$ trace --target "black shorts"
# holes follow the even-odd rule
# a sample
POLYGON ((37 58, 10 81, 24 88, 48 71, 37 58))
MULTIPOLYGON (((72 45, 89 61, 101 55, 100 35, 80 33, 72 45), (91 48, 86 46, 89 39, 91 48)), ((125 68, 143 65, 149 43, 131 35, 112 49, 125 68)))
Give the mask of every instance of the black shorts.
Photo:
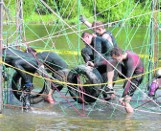
POLYGON ((130 81, 125 82, 123 87, 125 87, 122 97, 126 97, 124 96, 128 95, 132 97, 134 93, 137 88, 141 83, 143 79, 143 77, 137 77, 139 78, 135 78, 131 79, 131 83, 130 81))

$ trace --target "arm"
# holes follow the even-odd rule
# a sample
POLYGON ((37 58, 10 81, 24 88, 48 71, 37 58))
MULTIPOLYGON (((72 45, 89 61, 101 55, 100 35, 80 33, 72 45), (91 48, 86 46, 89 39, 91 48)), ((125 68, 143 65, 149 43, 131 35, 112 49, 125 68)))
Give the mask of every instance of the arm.
POLYGON ((86 64, 88 61, 92 61, 92 60, 90 56, 92 55, 92 49, 88 47, 86 47, 81 50, 81 54, 86 64))
POLYGON ((108 31, 102 36, 105 40, 106 39, 111 43, 112 43, 114 47, 118 47, 117 44, 116 40, 110 31, 108 31))
POLYGON ((132 77, 136 68, 136 65, 135 67, 134 62, 132 58, 129 58, 127 64, 127 72, 126 77, 128 78, 132 77))
POLYGON ((98 37, 96 37, 93 41, 94 41, 94 48, 96 51, 94 51, 94 64, 95 66, 98 66, 99 64, 102 64, 100 62, 101 61, 101 55, 102 55, 102 43, 101 43, 102 41, 100 39, 98 39, 98 37), (96 51, 98 51, 96 52, 96 51), (98 52, 98 53, 97 53, 98 52))
POLYGON ((89 22, 87 21, 82 22, 88 27, 91 28, 92 26, 93 25, 89 22))
POLYGON ((80 14, 80 18, 79 18, 81 22, 85 24, 87 27, 91 28, 92 26, 92 24, 86 20, 86 18, 81 15, 80 14))
POLYGON ((128 60, 126 64, 128 65, 126 65, 127 67, 127 72, 126 76, 128 80, 127 79, 124 83, 124 87, 123 85, 124 88, 124 91, 122 97, 125 97, 127 94, 131 85, 131 81, 130 77, 132 77, 134 73, 136 67, 134 66, 134 62, 132 58, 128 59, 128 60))
POLYGON ((110 35, 112 40, 112 44, 113 42, 114 47, 118 47, 116 40, 112 34, 111 32, 110 35))
POLYGON ((109 41, 109 42, 113 47, 114 45, 111 38, 111 36, 109 34, 105 34, 101 37, 109 41))

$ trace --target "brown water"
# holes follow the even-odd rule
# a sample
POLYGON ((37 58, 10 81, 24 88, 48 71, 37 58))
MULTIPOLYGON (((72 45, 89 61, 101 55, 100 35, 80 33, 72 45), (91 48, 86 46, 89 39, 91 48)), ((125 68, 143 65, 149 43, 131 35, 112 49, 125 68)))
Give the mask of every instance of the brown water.
MULTIPOLYGON (((136 111, 132 114, 127 114, 122 107, 117 107, 113 105, 102 102, 97 102, 97 104, 84 105, 84 109, 81 104, 79 104, 72 99, 67 99, 69 103, 64 99, 59 97, 58 93, 54 93, 54 97, 57 101, 55 105, 51 105, 42 101, 42 102, 32 105, 32 109, 28 112, 24 112, 18 107, 22 105, 14 96, 10 96, 10 100, 8 102, 9 106, 4 106, 3 114, 0 117, 0 131, 57 131, 84 130, 82 131, 90 130, 88 131, 94 130, 99 131, 103 130, 114 131, 152 131, 161 130, 160 121, 161 123, 161 117, 157 113, 160 109, 157 110, 156 106, 152 103, 148 103, 144 106, 142 106, 146 108, 138 108, 139 110, 140 111, 136 111), (149 112, 151 113, 146 113, 148 106, 153 106, 150 111, 154 110, 155 113, 149 112), (72 105, 78 110, 75 110, 71 105, 72 105), (140 110, 140 109, 144 110, 143 111, 140 110)), ((132 101, 133 107, 136 107, 145 102, 140 102, 137 106, 135 105, 136 101, 132 101)), ((118 103, 118 99, 117 99, 111 102, 118 103)), ((71 95, 67 94, 68 98, 71 95)), ((61 91, 65 92, 66 90, 61 91)))
POLYGON ((132 114, 134 115, 123 114, 119 112, 115 112, 116 116, 109 119, 106 118, 102 119, 102 115, 107 115, 108 112, 103 112, 101 113, 98 111, 95 112, 95 115, 88 117, 81 117, 77 115, 73 115, 73 113, 69 114, 62 114, 62 112, 58 112, 57 110, 54 110, 54 106, 51 110, 35 111, 24 113, 19 110, 11 109, 5 109, 2 115, 0 115, 0 130, 3 131, 54 131, 58 131, 62 130, 66 131, 73 130, 95 130, 99 131, 103 130, 118 131, 148 131, 152 131, 161 130, 161 128, 160 124, 161 120, 160 116, 151 114, 137 113, 139 112, 132 114))

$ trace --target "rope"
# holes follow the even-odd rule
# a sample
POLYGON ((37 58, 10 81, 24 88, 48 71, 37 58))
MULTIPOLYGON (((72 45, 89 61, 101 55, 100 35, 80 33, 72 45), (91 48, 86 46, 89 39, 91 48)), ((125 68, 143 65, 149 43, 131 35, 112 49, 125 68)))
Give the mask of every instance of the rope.
MULTIPOLYGON (((64 34, 61 34, 51 37, 50 33, 46 38, 43 37, 39 39, 36 40, 40 40, 41 39, 42 41, 43 38, 46 39, 51 38, 49 39, 59 37, 59 35, 62 36, 64 34)), ((75 32, 68 32, 71 33, 76 33, 77 31, 73 31, 75 32)), ((154 71, 150 71, 146 73, 152 72, 154 71)), ((78 31, 79 32, 82 32, 80 31, 82 30, 78 31)), ((120 23, 122 21, 121 19, 120 23)), ((64 29, 67 30, 67 29, 68 28, 64 29)), ((65 34, 68 35, 68 34, 69 33, 65 34)), ((143 74, 146 75, 146 74, 147 73, 143 74)), ((78 84, 75 85, 78 86, 78 84)), ((141 15, 144 16, 146 15, 141 15)), ((88 85, 91 86, 93 85, 88 85)), ((62 30, 61 32, 63 32, 62 30)), ((30 40, 29 42, 31 42, 30 40)), ((80 85, 82 85, 81 83, 80 85)), ((96 14, 95 13, 95 15, 96 15, 96 14)), ((140 17, 140 16, 139 15, 139 17, 140 17)), ((60 33, 60 32, 59 31, 59 33, 60 33)), ((131 38, 131 40, 132 40, 132 39, 131 38)), ((44 41, 44 43, 45 43, 45 42, 44 41)), ((129 43, 130 45, 130 42, 129 43)), ((46 45, 47 47, 47 44, 46 45)), ((46 48, 46 47, 45 46, 45 48, 46 48)), ((102 83, 101 82, 101 84, 102 84, 102 83)), ((107 83, 106 82, 106 84, 107 84, 107 83)), ((85 85, 86 87, 86 84, 85 85)), ((83 86, 84 86, 84 85, 83 84, 83 86)))

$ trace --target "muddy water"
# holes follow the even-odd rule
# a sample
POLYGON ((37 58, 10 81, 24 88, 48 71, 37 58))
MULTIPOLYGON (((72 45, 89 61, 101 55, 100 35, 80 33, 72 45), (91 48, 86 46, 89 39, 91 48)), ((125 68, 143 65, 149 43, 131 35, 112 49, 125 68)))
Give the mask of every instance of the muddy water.
POLYGON ((135 130, 138 131, 146 130, 149 131, 161 130, 161 126, 160 124, 161 120, 160 116, 135 113, 133 115, 121 114, 117 115, 117 118, 116 116, 111 119, 103 119, 103 113, 97 112, 97 115, 95 115, 88 117, 82 117, 77 115, 73 115, 73 116, 63 114, 59 112, 58 112, 52 108, 52 111, 34 111, 26 113, 21 112, 20 110, 6 109, 5 110, 1 116, 0 114, 0 130, 3 131, 54 131, 65 130, 63 131, 76 130, 95 130, 102 131, 100 130, 121 131, 126 131, 124 130, 131 131, 135 130))
MULTIPOLYGON (((133 114, 126 114, 123 108, 116 107, 111 104, 104 103, 99 101, 96 105, 92 104, 88 105, 84 105, 84 107, 76 102, 72 99, 68 99, 68 102, 62 98, 59 98, 58 95, 54 95, 54 97, 57 101, 55 105, 51 105, 43 101, 37 104, 32 104, 32 109, 28 112, 23 112, 19 106, 21 106, 21 103, 13 97, 12 101, 8 102, 9 106, 4 106, 3 114, 0 115, 0 131, 63 131, 68 131, 73 130, 75 131, 80 130, 87 131, 85 130, 94 131, 92 130, 99 131, 105 130, 112 131, 141 131, 145 130, 148 131, 152 131, 161 130, 161 126, 160 124, 161 120, 161 116, 156 113, 145 113, 146 109, 141 110, 137 111, 133 114)), ((117 103, 117 99, 113 102, 117 103)), ((146 107, 150 106, 150 104, 145 106, 146 107)), ((70 96, 67 94, 68 98, 70 96)))

